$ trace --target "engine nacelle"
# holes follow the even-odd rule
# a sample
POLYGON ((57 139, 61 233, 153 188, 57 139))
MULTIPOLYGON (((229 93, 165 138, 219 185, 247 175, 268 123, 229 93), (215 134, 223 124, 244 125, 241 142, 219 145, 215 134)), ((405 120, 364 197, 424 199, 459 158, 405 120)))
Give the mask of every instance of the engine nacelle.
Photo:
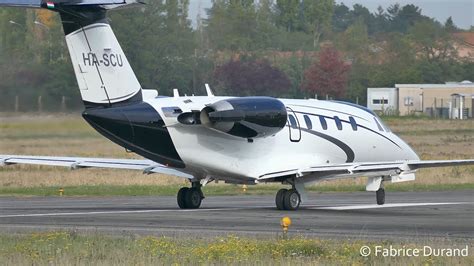
POLYGON ((274 98, 268 97, 244 97, 240 98, 233 98, 219 101, 204 108, 201 112, 199 118, 201 124, 225 133, 235 136, 245 138, 261 138, 270 136, 275 134, 283 129, 287 122, 287 113, 285 105, 280 101, 274 98))

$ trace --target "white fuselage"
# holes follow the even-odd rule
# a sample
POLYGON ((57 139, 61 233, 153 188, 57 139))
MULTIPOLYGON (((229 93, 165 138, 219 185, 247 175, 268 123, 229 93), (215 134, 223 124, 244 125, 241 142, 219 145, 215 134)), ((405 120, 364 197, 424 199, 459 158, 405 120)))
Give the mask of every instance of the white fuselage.
POLYGON ((256 138, 250 141, 248 139, 232 136, 202 125, 184 125, 179 123, 176 116, 165 115, 164 109, 171 107, 178 107, 184 112, 199 111, 208 105, 231 97, 183 97, 144 99, 155 108, 163 119, 176 149, 186 166, 183 170, 199 178, 214 177, 225 180, 244 180, 248 178, 257 178, 266 174, 293 169, 300 169, 315 166, 337 164, 348 162, 374 162, 402 160, 418 160, 419 158, 410 146, 389 130, 376 115, 362 107, 344 103, 329 101, 311 100, 280 99, 287 107, 289 119, 286 127, 274 135, 264 138, 256 138), (339 128, 335 121, 340 120, 339 128))

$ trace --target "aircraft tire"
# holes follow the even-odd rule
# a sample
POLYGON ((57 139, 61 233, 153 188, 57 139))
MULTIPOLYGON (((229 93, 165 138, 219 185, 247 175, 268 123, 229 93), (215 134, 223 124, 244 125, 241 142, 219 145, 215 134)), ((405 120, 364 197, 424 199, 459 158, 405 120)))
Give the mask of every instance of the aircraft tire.
POLYGON ((182 187, 178 192, 177 196, 177 200, 178 206, 182 209, 187 209, 186 200, 186 195, 189 190, 190 189, 186 187, 182 187))
POLYGON ((292 190, 288 190, 284 195, 284 202, 283 200, 285 210, 296 210, 299 208, 301 201, 300 195, 299 194, 296 189, 290 189, 292 190))
POLYGON ((202 200, 202 193, 200 189, 201 188, 192 187, 194 188, 190 188, 185 194, 185 202, 186 208, 191 209, 197 209, 200 207, 202 200))
POLYGON ((289 190, 285 189, 280 189, 277 193, 275 199, 276 206, 278 210, 283 210, 285 209, 284 204, 284 197, 286 193, 289 190))
POLYGON ((384 188, 378 188, 380 189, 376 191, 376 197, 377 205, 384 205, 385 201, 385 192, 384 188))

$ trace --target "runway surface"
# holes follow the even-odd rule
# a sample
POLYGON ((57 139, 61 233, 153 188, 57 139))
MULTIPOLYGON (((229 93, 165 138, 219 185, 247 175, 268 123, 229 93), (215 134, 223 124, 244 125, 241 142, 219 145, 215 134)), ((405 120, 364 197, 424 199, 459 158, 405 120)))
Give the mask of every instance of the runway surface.
POLYGON ((309 200, 297 211, 277 211, 274 206, 274 196, 209 196, 203 202, 201 209, 195 210, 181 210, 177 208, 175 197, 96 197, 92 198, 74 197, 31 197, 26 198, 0 197, 0 232, 23 232, 43 230, 77 230, 83 232, 99 232, 109 234, 140 234, 186 236, 210 236, 226 234, 245 234, 260 235, 277 234, 281 232, 280 219, 285 216, 289 216, 293 222, 289 233, 325 237, 390 239, 401 238, 435 238, 474 239, 474 190, 465 191, 433 192, 387 192, 386 205, 378 206, 374 204, 375 198, 374 193, 363 192, 357 193, 317 193, 309 194, 309 200))

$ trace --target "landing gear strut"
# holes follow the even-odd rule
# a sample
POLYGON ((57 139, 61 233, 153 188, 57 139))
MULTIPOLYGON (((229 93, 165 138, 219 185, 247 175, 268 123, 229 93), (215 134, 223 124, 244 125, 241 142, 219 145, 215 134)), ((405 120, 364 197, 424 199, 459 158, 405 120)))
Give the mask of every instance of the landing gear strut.
POLYGON ((376 200, 378 205, 383 205, 385 202, 385 192, 384 188, 380 187, 382 188, 379 188, 376 192, 376 200))
POLYGON ((204 198, 204 196, 201 189, 201 184, 198 182, 193 182, 191 187, 192 188, 184 187, 180 189, 177 195, 177 200, 178 206, 182 209, 197 209, 200 207, 201 203, 204 198))
POLYGON ((275 200, 276 206, 278 210, 296 210, 298 209, 301 202, 301 198, 299 194, 295 188, 289 190, 287 189, 281 189, 277 192, 275 200))

